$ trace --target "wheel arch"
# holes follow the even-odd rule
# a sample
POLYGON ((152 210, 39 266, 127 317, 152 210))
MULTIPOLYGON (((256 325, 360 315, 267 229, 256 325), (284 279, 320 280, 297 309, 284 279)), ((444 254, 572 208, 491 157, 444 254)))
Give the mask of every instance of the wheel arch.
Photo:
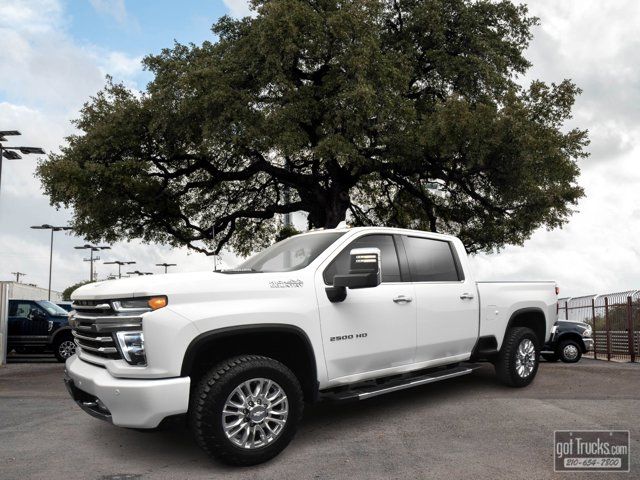
POLYGON ((581 349, 582 353, 586 353, 586 348, 582 336, 575 332, 566 332, 559 335, 557 342, 557 348, 560 349, 560 345, 563 341, 570 340, 576 341, 581 349))
POLYGON ((58 338, 62 335, 68 334, 68 335, 72 336, 72 328, 69 326, 65 326, 58 329, 51 335, 49 343, 52 345, 56 342, 57 338, 58 338))
POLYGON ((538 339, 540 348, 544 345, 546 341, 547 326, 545 313, 541 308, 535 307, 527 307, 516 310, 512 314, 507 325, 507 331, 512 328, 519 327, 524 327, 532 329, 538 339))
POLYGON ((202 333, 192 340, 186 350, 183 359, 181 369, 181 376, 191 376, 193 385, 197 382, 193 380, 200 377, 214 364, 232 356, 240 354, 259 354, 278 360, 292 370, 301 383, 305 399, 310 402, 317 401, 319 389, 316 360, 311 342, 306 333, 300 328, 294 325, 286 324, 251 324, 222 328, 202 333))

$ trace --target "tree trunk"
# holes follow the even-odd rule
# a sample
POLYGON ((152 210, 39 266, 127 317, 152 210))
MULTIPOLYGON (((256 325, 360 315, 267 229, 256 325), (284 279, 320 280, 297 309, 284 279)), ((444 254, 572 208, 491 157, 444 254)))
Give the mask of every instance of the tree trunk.
POLYGON ((308 222, 310 227, 330 229, 337 227, 338 224, 346 219, 346 213, 351 204, 350 201, 349 191, 335 187, 328 190, 317 193, 314 199, 309 202, 308 213, 308 222))

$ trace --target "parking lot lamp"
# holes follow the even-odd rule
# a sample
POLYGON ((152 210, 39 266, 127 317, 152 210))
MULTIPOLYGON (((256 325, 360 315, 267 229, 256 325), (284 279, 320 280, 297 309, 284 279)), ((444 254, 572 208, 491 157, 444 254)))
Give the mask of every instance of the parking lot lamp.
POLYGON ((173 264, 167 263, 166 262, 164 263, 156 264, 156 266, 159 266, 164 267, 164 273, 166 274, 168 270, 168 267, 175 266, 177 266, 177 264, 173 264))
POLYGON ((48 229, 51 231, 50 242, 50 255, 49 270, 48 293, 48 300, 51 300, 51 295, 52 273, 52 256, 53 248, 54 232, 59 231, 64 231, 71 230, 71 227, 65 226, 54 226, 47 224, 36 226, 32 226, 29 228, 36 229, 40 229, 44 230, 48 229))
MULTIPOLYGON (((3 158, 10 160, 17 160, 22 158, 18 151, 23 154, 45 154, 45 152, 42 148, 36 147, 26 147, 22 146, 18 147, 12 147, 6 146, 0 143, 0 184, 1 186, 2 168, 3 158)), ((10 131, 0 131, 0 142, 5 142, 8 140, 4 137, 11 136, 17 136, 22 134, 16 130, 12 130, 10 131)))
POLYGON ((121 267, 124 265, 129 265, 137 263, 134 261, 125 261, 115 260, 117 261, 102 262, 105 264, 117 264, 118 266, 118 279, 122 278, 121 271, 121 267))
POLYGON ((94 262, 100 259, 100 257, 94 257, 94 252, 96 251, 110 249, 110 246, 100 245, 94 245, 86 244, 82 246, 77 246, 73 248, 78 249, 86 249, 90 250, 90 258, 83 260, 90 262, 90 282, 94 282, 94 262))

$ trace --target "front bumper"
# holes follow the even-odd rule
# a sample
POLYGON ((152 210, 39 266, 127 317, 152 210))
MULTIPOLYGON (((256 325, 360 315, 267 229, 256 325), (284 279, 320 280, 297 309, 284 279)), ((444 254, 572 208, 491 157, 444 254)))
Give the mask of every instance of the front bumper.
POLYGON ((75 355, 66 361, 65 383, 70 394, 82 409, 93 416, 109 421, 118 426, 138 428, 154 428, 166 417, 187 412, 189 400, 190 377, 182 377, 163 379, 128 379, 112 377, 105 368, 93 365, 83 361, 75 355))
POLYGON ((583 342, 585 347, 585 351, 582 353, 586 353, 589 352, 593 350, 594 342, 593 338, 583 338, 583 342))

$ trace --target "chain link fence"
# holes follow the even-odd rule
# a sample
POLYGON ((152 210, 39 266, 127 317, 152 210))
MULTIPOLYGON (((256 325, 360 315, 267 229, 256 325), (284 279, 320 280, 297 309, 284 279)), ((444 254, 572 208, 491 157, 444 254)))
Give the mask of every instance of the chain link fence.
POLYGON ((639 353, 640 339, 640 291, 635 290, 620 292, 558 299, 558 319, 563 320, 582 321, 591 325, 593 329, 594 348, 591 354, 594 358, 610 360, 635 362, 639 353))

